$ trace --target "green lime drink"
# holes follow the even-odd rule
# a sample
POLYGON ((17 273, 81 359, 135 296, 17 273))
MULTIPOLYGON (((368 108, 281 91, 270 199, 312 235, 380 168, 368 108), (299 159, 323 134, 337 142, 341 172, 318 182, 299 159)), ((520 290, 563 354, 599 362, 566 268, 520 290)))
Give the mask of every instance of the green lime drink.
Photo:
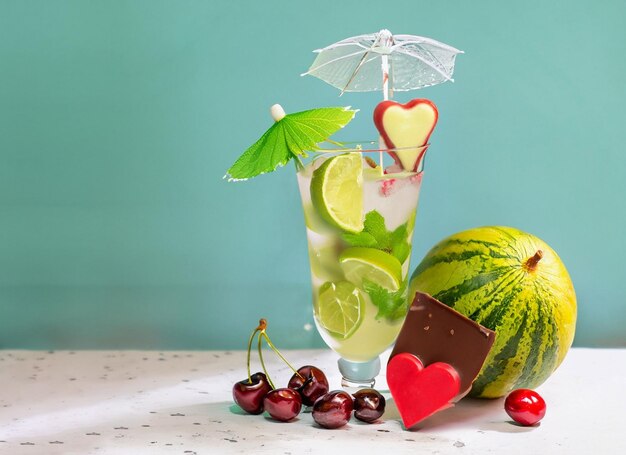
POLYGON ((327 345, 341 356, 340 365, 345 385, 353 386, 372 385, 379 368, 378 356, 393 344, 401 328, 409 303, 406 298, 412 236, 422 177, 422 172, 403 172, 383 174, 380 169, 371 167, 360 152, 318 157, 299 170, 297 176, 305 217, 312 282, 314 318, 319 332, 327 345))
POLYGON ((316 325, 325 342, 340 355, 339 366, 345 387, 373 386, 380 369, 379 355, 395 341, 410 305, 407 299, 407 280, 415 215, 419 196, 425 153, 438 118, 437 108, 430 100, 420 97, 402 104, 391 100, 394 93, 420 89, 452 80, 456 58, 462 51, 433 39, 412 35, 393 35, 387 28, 377 32, 350 37, 316 50, 316 57, 308 71, 302 74, 318 78, 344 93, 380 91, 383 99, 373 111, 373 122, 379 134, 376 148, 363 149, 363 144, 355 142, 340 143, 330 137, 349 124, 357 112, 349 107, 324 107, 288 113, 278 104, 271 106, 270 113, 274 122, 231 166, 224 177, 230 181, 242 181, 272 172, 292 162, 295 166, 306 222, 313 291, 313 307, 316 325), (384 155, 392 156, 394 164, 384 169, 384 155), (366 157, 364 152, 378 152, 378 162, 366 157), (347 144, 359 144, 351 149, 347 144))

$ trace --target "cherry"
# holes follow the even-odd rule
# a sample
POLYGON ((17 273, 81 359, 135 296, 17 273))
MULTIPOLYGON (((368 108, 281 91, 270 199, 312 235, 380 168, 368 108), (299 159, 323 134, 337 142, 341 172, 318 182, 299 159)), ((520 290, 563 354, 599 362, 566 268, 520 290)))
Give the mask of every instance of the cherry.
MULTIPOLYGON (((262 341, 265 340, 272 350, 298 375, 300 375, 295 370, 272 343, 266 332, 268 322, 264 319, 260 319, 259 324, 252 333, 249 339, 247 353, 247 366, 248 378, 234 384, 233 389, 233 400, 245 411, 252 414, 259 414, 263 412, 264 408, 264 399, 269 392, 276 389, 266 369, 263 357, 262 346, 262 341), (251 350, 254 339, 258 333, 258 341, 257 345, 259 357, 262 367, 264 373, 257 373, 251 376, 250 362, 251 350)), ((281 420, 281 416, 284 418, 282 411, 276 411, 276 420, 281 420)), ((270 402, 275 410, 277 407, 272 400, 270 402)), ((298 414, 301 406, 301 401, 298 410, 294 416, 298 414)))
POLYGON ((318 398, 329 392, 329 383, 324 373, 318 368, 314 366, 308 365, 298 369, 296 374, 293 375, 289 381, 288 387, 298 391, 301 396, 303 405, 312 406, 318 398))
POLYGON ((372 423, 381 417, 385 410, 385 406, 386 402, 384 397, 377 391, 373 389, 362 389, 353 394, 354 400, 354 414, 357 419, 368 423, 372 423))
POLYGON ((527 426, 533 425, 540 421, 545 416, 546 410, 546 404, 544 400, 539 394, 532 390, 526 389, 517 389, 510 393, 507 397, 504 404, 505 410, 510 417, 516 422, 522 425, 527 426))
POLYGON ((234 401, 246 412, 252 414, 259 414, 263 412, 264 408, 264 398, 272 389, 264 373, 259 372, 250 376, 249 379, 245 379, 234 384, 232 391, 234 401))
POLYGON ((316 423, 325 428, 332 429, 341 427, 347 424, 353 410, 353 402, 352 398, 347 392, 336 390, 328 393, 317 399, 313 406, 312 417, 316 423))
POLYGON ((264 403, 265 410, 276 420, 285 422, 293 419, 299 414, 302 407, 302 400, 300 394, 296 391, 290 388, 279 388, 271 391, 265 396, 264 403))

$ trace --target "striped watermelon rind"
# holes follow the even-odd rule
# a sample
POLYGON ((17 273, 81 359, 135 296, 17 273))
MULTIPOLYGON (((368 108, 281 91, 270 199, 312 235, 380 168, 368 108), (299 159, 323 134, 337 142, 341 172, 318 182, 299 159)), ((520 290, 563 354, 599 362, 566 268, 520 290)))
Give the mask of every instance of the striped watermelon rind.
POLYGON ((500 397, 517 388, 535 388, 544 382, 562 362, 574 338, 577 308, 575 292, 567 270, 558 256, 546 243, 534 236, 511 227, 489 226, 460 232, 441 241, 428 252, 411 277, 409 296, 414 296, 417 290, 427 293, 475 321, 496 332, 496 341, 473 386, 470 396, 490 398, 500 397), (527 261, 540 250, 543 254, 532 270, 527 261))

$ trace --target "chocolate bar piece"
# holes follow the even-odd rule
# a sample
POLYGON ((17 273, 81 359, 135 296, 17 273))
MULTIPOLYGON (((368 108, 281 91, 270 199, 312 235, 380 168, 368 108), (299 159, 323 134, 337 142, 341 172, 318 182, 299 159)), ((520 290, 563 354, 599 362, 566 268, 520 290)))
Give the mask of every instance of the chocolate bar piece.
POLYGON ((478 375, 495 340, 495 332, 484 327, 428 295, 423 293, 417 292, 391 355, 390 359, 401 353, 409 353, 415 355, 425 367, 437 362, 442 362, 448 364, 454 368, 460 377, 460 396, 468 393, 474 380, 478 375))

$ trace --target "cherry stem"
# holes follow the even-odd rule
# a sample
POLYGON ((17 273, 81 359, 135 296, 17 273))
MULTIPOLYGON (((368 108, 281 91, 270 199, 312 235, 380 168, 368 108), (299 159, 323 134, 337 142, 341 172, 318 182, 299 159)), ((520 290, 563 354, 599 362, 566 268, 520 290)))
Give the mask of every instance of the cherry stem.
POLYGON ((260 361, 264 372, 268 381, 268 382, 272 389, 275 389, 275 387, 266 368, 263 357, 262 348, 262 336, 265 335, 265 328, 261 330, 260 329, 260 333, 258 337, 258 352, 260 361))
POLYGON ((539 262, 543 257, 543 251, 541 250, 537 250, 536 253, 525 262, 524 266, 527 270, 532 272, 536 269, 537 265, 539 262))
POLYGON ((249 339, 247 353, 247 363, 248 383, 250 384, 252 383, 251 374, 250 360, 251 356, 251 347, 253 340, 255 336, 258 331, 256 328, 252 333, 249 339))
POLYGON ((305 379, 287 360, 273 344, 270 339, 265 330, 262 330, 259 336, 259 340, 262 336, 266 341, 267 343, 274 352, 287 364, 292 371, 296 374, 304 381, 305 379))
POLYGON ((274 389, 276 389, 266 368, 263 357, 262 348, 262 339, 264 339, 269 346, 289 367, 301 380, 305 381, 305 379, 287 360, 273 344, 266 332, 267 326, 267 320, 263 318, 259 320, 259 325, 254 330, 251 335, 248 343, 247 360, 248 383, 252 384, 250 362, 251 352, 251 348, 254 337, 258 334, 258 341, 257 346, 260 362, 269 384, 274 389))
POLYGON ((252 383, 251 374, 250 362, 251 354, 251 347, 255 336, 259 331, 264 330, 267 326, 267 321, 263 318, 259 320, 259 324, 254 330, 251 335, 249 339, 247 353, 247 363, 248 383, 250 384, 252 383))

